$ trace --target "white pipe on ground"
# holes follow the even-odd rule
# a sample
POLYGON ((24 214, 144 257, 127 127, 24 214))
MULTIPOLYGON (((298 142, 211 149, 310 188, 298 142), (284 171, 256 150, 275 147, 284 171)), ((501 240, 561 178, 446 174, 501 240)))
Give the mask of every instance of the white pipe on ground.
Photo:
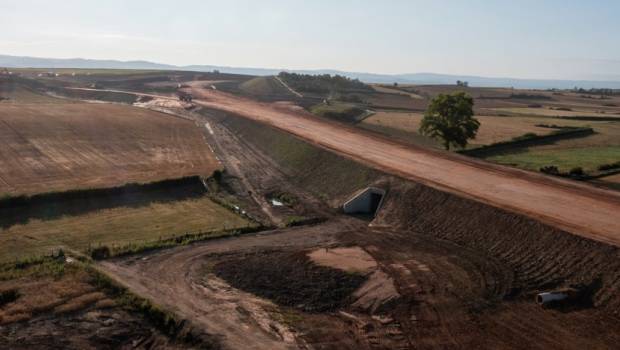
POLYGON ((536 302, 540 305, 544 305, 554 301, 558 301, 566 299, 569 297, 568 293, 562 292, 542 292, 544 293, 539 293, 536 297, 536 302))

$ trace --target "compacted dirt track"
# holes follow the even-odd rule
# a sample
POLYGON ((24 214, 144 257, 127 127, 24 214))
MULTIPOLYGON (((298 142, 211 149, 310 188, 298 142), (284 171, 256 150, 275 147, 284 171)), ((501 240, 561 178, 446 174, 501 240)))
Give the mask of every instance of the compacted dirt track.
POLYGON ((206 256, 240 250, 258 250, 273 247, 313 247, 334 242, 334 235, 348 225, 338 220, 326 225, 283 230, 270 234, 247 235, 242 238, 232 240, 228 239, 213 241, 191 247, 181 247, 160 252, 142 257, 138 256, 132 259, 102 262, 100 266, 106 273, 141 295, 153 300, 157 300, 159 304, 191 321, 195 325, 218 337, 226 349, 288 349, 297 348, 297 343, 286 327, 271 321, 261 324, 270 317, 264 313, 265 304, 250 295, 233 290, 222 281, 203 281, 205 267, 203 263, 206 256))
POLYGON ((201 87, 200 84, 193 84, 189 90, 194 96, 194 102, 203 106, 228 112, 268 124, 288 132, 313 143, 375 167, 424 184, 503 208, 521 213, 562 229, 584 237, 620 246, 620 221, 617 216, 620 211, 620 194, 565 180, 487 163, 446 152, 402 144, 372 133, 314 117, 298 107, 280 103, 264 103, 201 87))

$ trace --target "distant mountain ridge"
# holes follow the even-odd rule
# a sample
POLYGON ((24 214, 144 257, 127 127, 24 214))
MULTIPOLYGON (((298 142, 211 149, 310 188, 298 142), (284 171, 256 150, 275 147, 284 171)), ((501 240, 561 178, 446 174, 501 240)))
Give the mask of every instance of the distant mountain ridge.
POLYGON ((426 84, 432 85, 441 84, 454 84, 457 80, 468 81, 470 86, 483 87, 506 87, 540 89, 548 89, 552 88, 567 89, 578 87, 587 89, 592 88, 603 88, 620 89, 620 81, 568 80, 496 78, 462 75, 453 75, 429 73, 397 74, 392 75, 357 72, 351 72, 335 70, 300 70, 256 68, 233 67, 209 65, 198 65, 180 66, 156 63, 147 61, 135 61, 101 60, 77 58, 62 59, 4 55, 0 55, 0 67, 15 68, 64 68, 87 69, 133 69, 156 70, 178 70, 203 72, 217 70, 223 73, 243 74, 263 76, 277 74, 282 71, 310 74, 337 74, 352 78, 356 78, 364 82, 373 83, 426 84))

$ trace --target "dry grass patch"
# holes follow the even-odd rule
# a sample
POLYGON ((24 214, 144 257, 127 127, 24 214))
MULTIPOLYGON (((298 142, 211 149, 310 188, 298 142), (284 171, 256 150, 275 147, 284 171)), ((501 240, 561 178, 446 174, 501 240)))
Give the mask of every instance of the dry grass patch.
POLYGON ((25 257, 46 254, 61 247, 67 247, 83 251, 92 245, 104 244, 110 246, 151 241, 168 238, 181 234, 239 228, 249 226, 249 222, 205 197, 200 198, 166 203, 154 203, 147 206, 136 208, 119 207, 77 216, 64 217, 48 221, 34 220, 22 225, 16 225, 4 230, 0 230, 0 261, 11 261, 25 257))
POLYGON ((1 103, 0 108, 0 194, 29 194, 80 188, 110 187, 132 182, 146 182, 192 175, 207 175, 220 166, 204 140, 202 130, 191 121, 140 108, 108 104, 66 103, 56 104, 17 104, 1 103))
MULTIPOLYGON (((569 126, 583 126, 588 122, 565 120, 550 120, 531 117, 511 117, 489 116, 475 116, 481 123, 479 131, 475 139, 470 141, 471 145, 486 145, 502 141, 507 141, 527 133, 534 133, 540 135, 548 134, 556 129, 541 127, 536 125, 548 123, 569 126)), ((362 126, 381 131, 383 127, 383 131, 390 134, 390 129, 412 134, 412 140, 419 138, 418 131, 423 115, 422 113, 378 112, 376 114, 366 119, 362 122, 362 126)))
MULTIPOLYGON (((26 276, 11 280, 0 282, 0 290, 14 289, 20 294, 16 300, 0 307, 0 325, 28 320, 37 315, 48 312, 65 312, 81 310, 105 298, 105 294, 94 291, 94 287, 89 282, 91 277, 84 271, 77 268, 67 268, 61 277, 48 276, 40 278, 36 276, 26 276)), ((52 262, 49 264, 61 264, 52 262)))

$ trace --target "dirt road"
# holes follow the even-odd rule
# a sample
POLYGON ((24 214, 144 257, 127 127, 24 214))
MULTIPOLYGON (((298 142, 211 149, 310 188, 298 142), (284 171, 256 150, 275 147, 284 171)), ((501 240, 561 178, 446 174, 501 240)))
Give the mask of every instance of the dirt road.
POLYGON ((205 255, 224 254, 237 250, 256 250, 274 247, 311 247, 328 244, 334 241, 333 237, 348 225, 338 220, 325 225, 277 231, 267 234, 248 235, 234 240, 227 239, 212 241, 189 248, 185 247, 161 251, 155 254, 116 261, 112 260, 100 263, 105 272, 141 295, 156 301, 166 308, 180 315, 202 329, 219 338, 225 348, 230 349, 297 349, 297 340, 287 327, 274 321, 264 310, 269 306, 252 295, 235 290, 220 280, 204 280, 203 277, 208 266, 204 266, 205 255))
POLYGON ((270 125, 293 134, 308 141, 379 169, 421 183, 532 217, 546 223, 584 237, 620 246, 620 194, 613 192, 566 180, 492 164, 458 155, 431 149, 402 144, 378 135, 341 124, 317 118, 294 105, 278 103, 264 103, 205 88, 195 83, 189 90, 194 96, 194 102, 203 106, 232 113, 270 125))
POLYGON ((275 79, 280 83, 293 94, 300 98, 303 98, 303 95, 300 93, 296 91, 283 81, 277 76, 275 76, 275 79))

